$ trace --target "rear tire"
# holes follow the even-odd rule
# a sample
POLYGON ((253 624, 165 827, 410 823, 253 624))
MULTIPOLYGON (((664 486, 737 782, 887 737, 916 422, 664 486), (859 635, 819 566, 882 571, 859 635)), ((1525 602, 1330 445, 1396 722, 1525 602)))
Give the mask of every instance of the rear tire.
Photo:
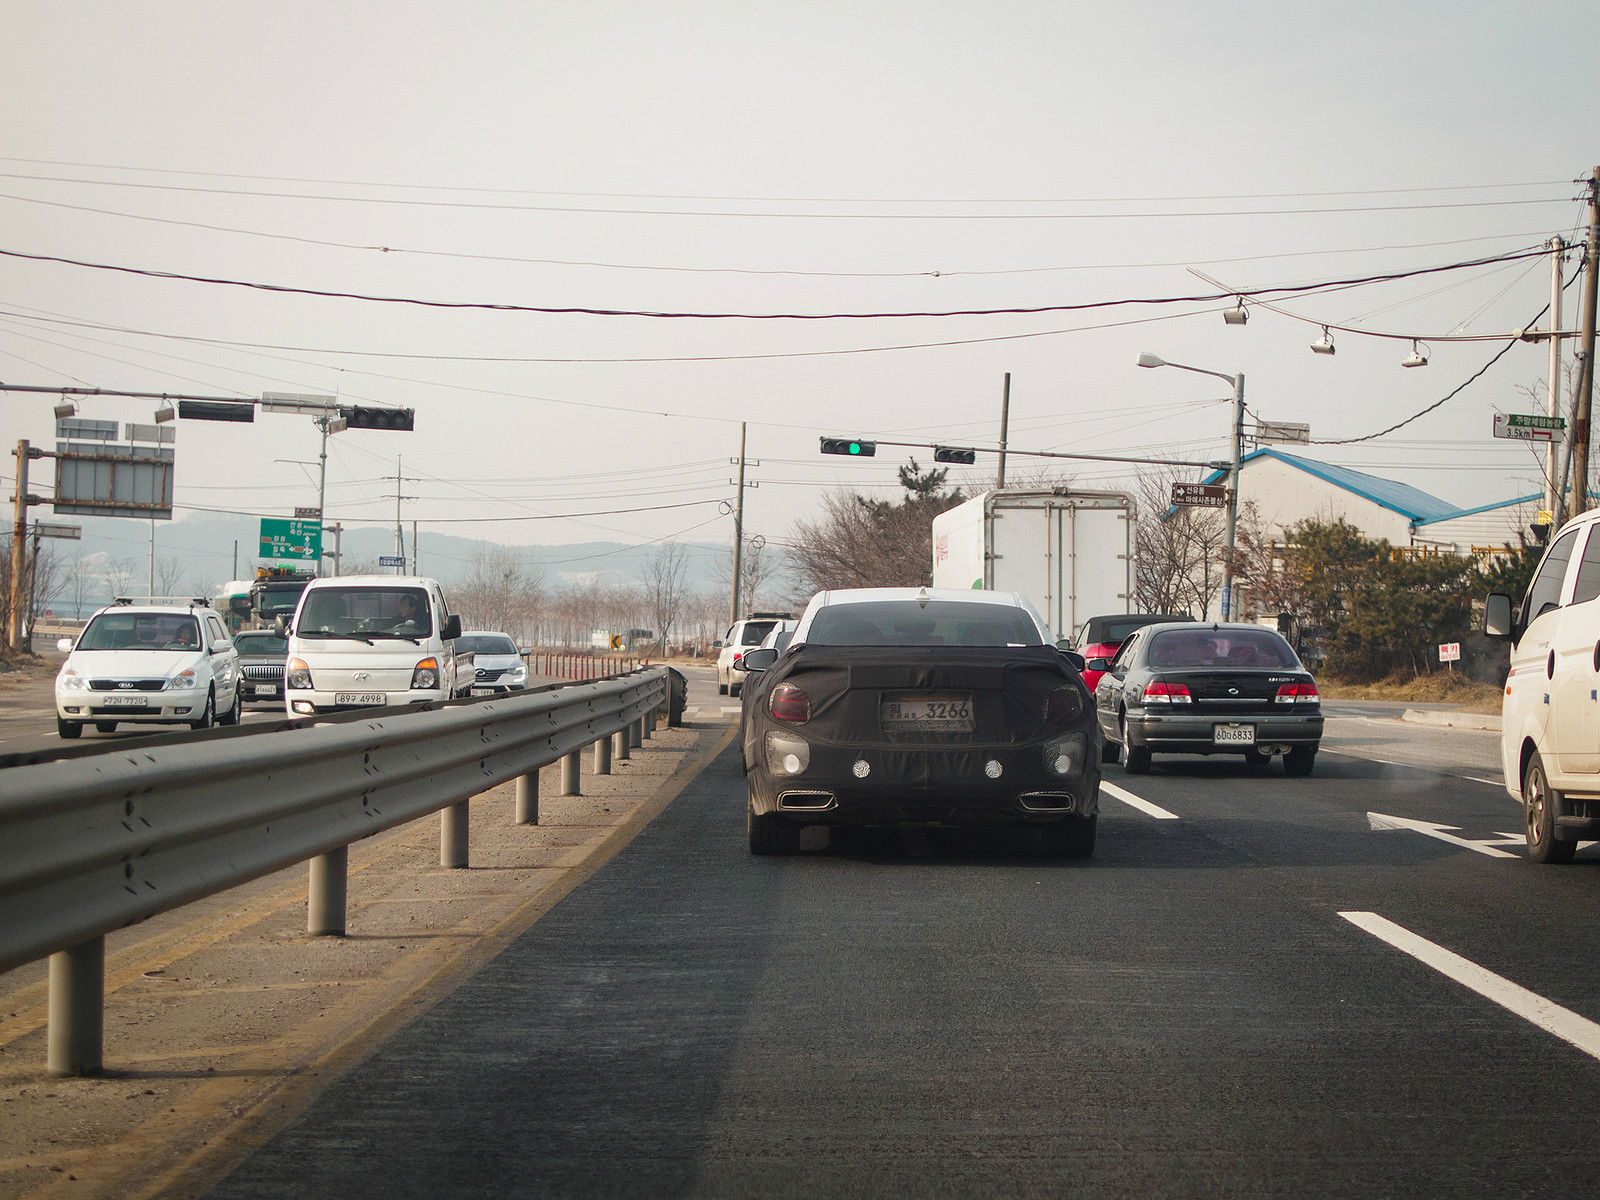
POLYGON ((234 701, 229 711, 225 714, 219 714, 217 720, 218 725, 231 726, 239 726, 242 716, 242 688, 236 685, 234 701))
POLYGON ((730 697, 736 698, 740 696, 742 692, 743 682, 737 683, 730 682, 728 686, 728 693, 730 697))
POLYGON ((780 816, 773 814, 757 816, 752 808, 747 802, 747 830, 750 853, 757 855, 792 855, 799 851, 801 827, 780 816))
POLYGON ((1316 746, 1296 746, 1288 750, 1284 756, 1284 768, 1287 775, 1294 776, 1308 776, 1312 774, 1317 750, 1316 746))
POLYGON ((96 730, 101 733, 112 733, 116 731, 118 723, 114 721, 97 721, 95 725, 96 730))
POLYGON ((1560 864, 1572 861, 1577 842, 1557 840, 1555 821, 1559 806, 1557 794, 1550 789, 1540 756, 1536 750, 1530 759, 1523 778, 1523 794, 1528 858, 1535 863, 1560 864))
POLYGON ((1251 767, 1262 767, 1271 763, 1271 753, 1256 748, 1246 750, 1244 757, 1246 764, 1251 767))
POLYGON ((1121 752, 1121 745, 1106 738, 1102 735, 1101 743, 1102 749, 1102 763, 1116 763, 1120 760, 1121 752))
POLYGON ((1089 817, 1070 817, 1041 828, 1041 839, 1045 853, 1066 858, 1087 858, 1093 856, 1096 840, 1098 819, 1097 815, 1089 817))
POLYGON ((718 695, 728 695, 728 686, 719 675, 718 688, 718 695))
POLYGON ((72 740, 81 737, 84 723, 64 720, 58 717, 57 724, 59 737, 66 740, 72 740))

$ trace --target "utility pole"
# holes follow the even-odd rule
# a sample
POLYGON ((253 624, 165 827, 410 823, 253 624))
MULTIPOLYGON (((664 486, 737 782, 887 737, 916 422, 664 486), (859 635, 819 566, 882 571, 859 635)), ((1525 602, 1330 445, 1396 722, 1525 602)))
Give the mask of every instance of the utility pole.
POLYGON ((730 629, 739 618, 742 579, 743 517, 743 506, 746 465, 746 422, 740 422, 740 447, 738 461, 738 472, 732 569, 732 582, 729 623, 730 629))
MULTIPOLYGON (((1563 239, 1557 236, 1548 243, 1552 251, 1551 262, 1552 279, 1551 284, 1550 323, 1551 336, 1549 350, 1547 415, 1553 418, 1560 416, 1560 339, 1557 335, 1561 329, 1563 288, 1563 253, 1566 247, 1563 239)), ((1554 514, 1557 507, 1557 493, 1559 485, 1556 477, 1558 453, 1556 439, 1552 438, 1546 448, 1544 509, 1554 514)))
POLYGON ((14 499, 14 515, 11 557, 10 618, 6 632, 6 641, 14 650, 21 651, 32 648, 24 646, 23 630, 24 618, 24 583, 26 576, 27 509, 30 504, 39 503, 39 498, 28 494, 28 465, 31 460, 42 457, 44 452, 32 448, 27 440, 18 440, 16 451, 16 489, 14 499))
POLYGON ((1011 372, 1005 372, 1004 377, 1000 429, 997 480, 996 484, 997 490, 1005 487, 1006 454, 1008 437, 1009 398, 1011 379, 1011 372))
POLYGON ((1232 620, 1237 604, 1234 595, 1236 533, 1243 433, 1245 377, 1242 372, 1233 375, 1234 393, 1234 418, 1231 442, 1231 460, 1226 538, 1227 546, 1224 573, 1222 616, 1224 621, 1232 620))
POLYGON ((1583 297, 1581 367, 1575 400, 1573 440, 1572 494, 1571 515, 1575 517, 1588 509, 1588 483, 1590 448, 1590 421, 1594 380, 1594 361, 1596 334, 1597 287, 1600 283, 1600 165, 1592 169, 1589 181, 1589 226, 1586 251, 1585 280, 1583 297))

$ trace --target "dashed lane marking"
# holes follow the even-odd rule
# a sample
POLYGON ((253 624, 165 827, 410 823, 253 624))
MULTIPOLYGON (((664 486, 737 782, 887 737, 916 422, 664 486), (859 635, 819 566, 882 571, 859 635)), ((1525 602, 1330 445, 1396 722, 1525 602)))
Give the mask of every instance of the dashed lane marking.
POLYGON ((1600 1060, 1600 1025, 1498 975, 1372 912, 1346 911, 1338 913, 1340 917, 1507 1010, 1571 1044, 1592 1057, 1600 1060))
POLYGON ((1171 820, 1181 819, 1178 815, 1162 808, 1116 785, 1101 780, 1101 790, 1128 805, 1156 819, 1171 820))

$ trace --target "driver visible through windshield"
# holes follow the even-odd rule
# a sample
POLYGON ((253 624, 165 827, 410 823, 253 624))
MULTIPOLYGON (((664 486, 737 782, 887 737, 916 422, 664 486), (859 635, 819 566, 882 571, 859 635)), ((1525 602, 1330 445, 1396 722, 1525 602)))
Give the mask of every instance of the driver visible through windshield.
POLYGON ((308 592, 294 632, 301 637, 349 637, 361 639, 388 637, 415 639, 431 634, 433 629, 426 591, 417 588, 326 587, 308 592))

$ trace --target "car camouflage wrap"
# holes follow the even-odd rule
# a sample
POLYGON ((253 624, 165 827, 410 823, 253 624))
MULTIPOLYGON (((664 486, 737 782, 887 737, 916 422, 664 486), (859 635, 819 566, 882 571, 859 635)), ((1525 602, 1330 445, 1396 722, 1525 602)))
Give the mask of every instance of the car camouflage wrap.
POLYGON ((886 647, 801 644, 763 673, 747 714, 743 745, 753 812, 813 817, 816 823, 902 824, 907 823, 1003 824, 1091 816, 1097 811, 1099 749, 1090 697, 1070 663, 1051 646, 955 647, 886 647))

